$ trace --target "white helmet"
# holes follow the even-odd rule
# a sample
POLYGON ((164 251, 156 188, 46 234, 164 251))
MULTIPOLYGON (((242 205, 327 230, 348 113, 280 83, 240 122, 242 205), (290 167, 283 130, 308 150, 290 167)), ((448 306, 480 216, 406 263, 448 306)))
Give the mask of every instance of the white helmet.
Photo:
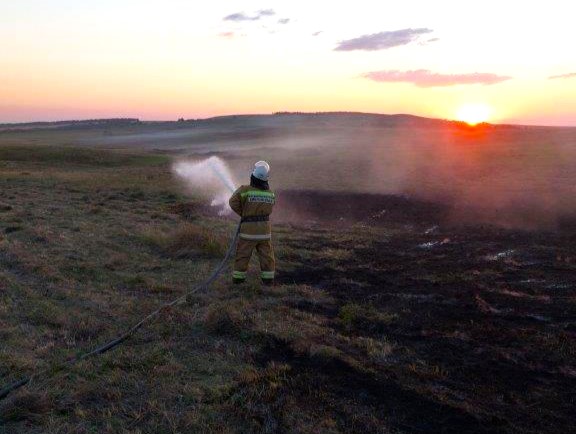
POLYGON ((255 165, 252 175, 256 178, 263 181, 268 181, 270 168, 269 164, 265 161, 258 161, 255 165))

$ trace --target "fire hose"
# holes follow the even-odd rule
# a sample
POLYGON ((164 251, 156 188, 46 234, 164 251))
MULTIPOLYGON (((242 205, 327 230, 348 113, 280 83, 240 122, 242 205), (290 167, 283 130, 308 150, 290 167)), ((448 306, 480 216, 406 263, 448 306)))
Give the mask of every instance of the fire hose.
POLYGON ((240 228, 240 223, 238 225, 233 238, 223 259, 210 275, 203 281, 173 301, 164 304, 114 339, 107 342, 68 361, 61 363, 57 369, 52 368, 39 371, 12 383, 0 390, 0 400, 4 399, 13 392, 27 385, 34 379, 40 377, 49 377, 58 372, 77 364, 82 361, 95 356, 100 355, 118 346, 127 340, 146 324, 163 312, 174 306, 185 302, 190 295, 194 294, 207 289, 214 282, 224 269, 233 252, 239 236, 240 228))

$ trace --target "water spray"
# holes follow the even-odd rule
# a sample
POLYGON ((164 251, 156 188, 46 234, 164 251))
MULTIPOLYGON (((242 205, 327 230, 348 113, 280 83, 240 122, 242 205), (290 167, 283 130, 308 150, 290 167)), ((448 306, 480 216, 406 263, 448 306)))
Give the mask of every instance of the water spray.
POLYGON ((174 164, 173 169, 176 174, 187 183, 186 184, 191 191, 196 191, 200 190, 212 196, 211 206, 220 207, 219 214, 224 215, 229 213, 228 200, 229 195, 236 190, 236 186, 229 168, 224 161, 217 157, 213 156, 204 160, 191 162, 189 161, 181 161, 174 164))
POLYGON ((229 173, 229 171, 224 162, 217 157, 211 157, 206 160, 207 163, 216 175, 222 182, 230 191, 232 193, 237 189, 229 173), (227 172, 226 177, 221 171, 223 165, 227 172), (220 162, 220 165, 216 164, 220 162))

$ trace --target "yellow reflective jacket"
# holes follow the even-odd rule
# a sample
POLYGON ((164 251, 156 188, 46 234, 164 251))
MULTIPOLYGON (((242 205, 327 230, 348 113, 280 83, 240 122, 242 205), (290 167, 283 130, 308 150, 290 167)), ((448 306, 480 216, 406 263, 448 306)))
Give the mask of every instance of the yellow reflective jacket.
POLYGON ((229 204, 232 210, 241 217, 243 221, 240 230, 240 238, 248 240, 267 240, 271 238, 271 226, 269 220, 263 221, 249 221, 251 220, 266 219, 272 212, 275 202, 275 195, 273 191, 260 189, 247 185, 243 185, 235 191, 229 201, 229 204))

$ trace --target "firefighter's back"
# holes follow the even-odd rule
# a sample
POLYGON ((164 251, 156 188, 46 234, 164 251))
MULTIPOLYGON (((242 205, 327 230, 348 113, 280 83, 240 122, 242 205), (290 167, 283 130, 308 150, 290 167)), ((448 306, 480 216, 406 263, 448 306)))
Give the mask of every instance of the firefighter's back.
POLYGON ((238 191, 240 197, 242 225, 240 233, 240 237, 244 239, 261 240, 270 239, 271 231, 271 225, 268 217, 272 214, 276 199, 274 191, 268 190, 260 189, 247 185, 241 187, 238 191))

